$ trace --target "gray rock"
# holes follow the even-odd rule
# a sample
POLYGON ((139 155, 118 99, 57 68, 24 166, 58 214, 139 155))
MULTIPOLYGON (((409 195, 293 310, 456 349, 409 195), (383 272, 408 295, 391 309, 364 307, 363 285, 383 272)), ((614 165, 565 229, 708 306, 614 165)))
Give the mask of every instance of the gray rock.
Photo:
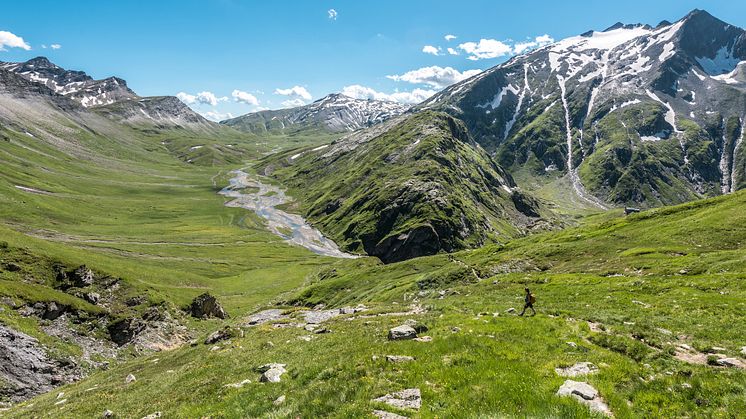
POLYGON ((114 414, 113 411, 107 409, 103 412, 102 417, 106 418, 113 417, 114 414))
POLYGON ((283 310, 279 309, 268 309, 255 313, 248 317, 246 324, 252 326, 274 321, 280 320, 288 316, 283 315, 283 310))
POLYGON ((251 383, 251 380, 249 379, 245 379, 240 382, 228 384, 227 384, 223 387, 237 388, 241 388, 246 385, 251 383))
POLYGON ((427 332, 430 329, 425 325, 416 320, 412 319, 409 319, 405 321, 405 325, 412 327, 418 334, 427 332))
POLYGON ((126 378, 125 377, 125 382, 127 383, 131 383, 136 381, 136 377, 132 374, 128 374, 126 378))
POLYGON ((76 286, 80 287, 84 287, 88 286, 93 285, 95 278, 93 271, 84 265, 82 265, 75 270, 72 275, 72 278, 76 286))
POLYGON ((419 410, 422 404, 421 394, 419 388, 412 388, 389 394, 383 396, 372 400, 375 402, 379 402, 387 404, 394 407, 405 409, 412 409, 419 410))
POLYGON ((720 358, 716 360, 715 359, 715 364, 719 366, 727 367, 732 368, 744 368, 745 366, 739 359, 726 357, 724 358, 720 358))
POLYGON ((581 362, 568 367, 562 368, 555 368, 555 372, 560 376, 565 377, 573 377, 591 374, 597 373, 599 370, 597 366, 589 362, 581 362))
POLYGON ((240 332, 226 326, 224 328, 211 333, 205 340, 204 343, 208 345, 216 343, 225 340, 227 340, 240 335, 240 332))
POLYGON ((219 303, 216 298, 208 293, 201 294, 193 300, 190 306, 190 312, 193 317, 198 318, 207 318, 214 317, 222 319, 226 319, 227 314, 219 303))
POLYGON ((281 382, 281 375, 287 372, 285 368, 286 364, 273 363, 260 366, 257 371, 261 373, 260 382, 281 382))
POLYGON ((163 414, 159 411, 158 411, 143 417, 142 419, 156 419, 161 417, 162 415, 163 414))
POLYGON ((415 341, 420 342, 430 342, 432 341, 432 337, 430 336, 421 336, 423 337, 418 337, 414 339, 415 341))
POLYGON ((61 305, 53 301, 48 303, 47 303, 46 307, 42 316, 43 319, 48 320, 55 320, 67 311, 67 306, 61 305))
POLYGON ((286 396, 284 395, 282 395, 276 399, 273 403, 273 405, 278 406, 284 403, 286 399, 286 396))
POLYGON ((415 358, 411 356, 391 355, 386 355, 386 359, 388 362, 397 363, 401 363, 410 362, 415 360, 415 358))
POLYGON ((307 323, 312 324, 319 324, 327 321, 342 314, 342 311, 339 309, 332 309, 328 310, 317 310, 307 311, 303 313, 304 316, 307 323))
POLYGON ((100 301, 100 294, 94 292, 90 292, 84 295, 85 300, 95 305, 100 301))
POLYGON ((516 309, 511 307, 512 308, 507 309, 506 312, 507 313, 513 313, 517 310, 516 309))
POLYGON ((62 384, 74 381, 79 378, 79 373, 72 363, 52 358, 36 339, 26 334, 7 327, 0 323, 0 379, 4 384, 0 389, 0 398, 7 399, 13 402, 19 402, 39 394, 45 393, 62 384))
POLYGON ((376 417, 382 419, 408 419, 408 417, 381 410, 375 410, 371 413, 376 417))
POLYGON ((745 346, 741 348, 741 355, 745 357, 746 357, 746 346, 745 346))
POLYGON ((121 346, 122 346, 130 342, 140 333, 146 328, 146 324, 141 319, 135 318, 125 318, 116 321, 107 327, 112 341, 121 346))
POLYGON ((403 325, 401 326, 395 327, 389 330, 388 337, 389 340, 404 340, 413 339, 417 338, 417 333, 415 329, 410 326, 403 325))
POLYGON ((586 405, 592 410, 611 417, 611 412, 606 404, 600 396, 597 390, 585 382, 579 382, 567 379, 559 389, 556 395, 566 397, 572 397, 586 405))

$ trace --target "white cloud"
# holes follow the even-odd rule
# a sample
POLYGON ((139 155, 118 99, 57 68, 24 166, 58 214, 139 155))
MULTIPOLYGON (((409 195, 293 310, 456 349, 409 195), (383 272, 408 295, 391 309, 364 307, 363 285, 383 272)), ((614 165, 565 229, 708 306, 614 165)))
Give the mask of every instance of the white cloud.
POLYGON ((222 97, 218 98, 214 93, 208 91, 204 91, 194 95, 183 92, 179 92, 176 96, 183 102, 188 105, 199 104, 206 104, 216 106, 218 102, 222 101, 226 101, 229 99, 226 97, 222 97))
POLYGON ((423 101, 438 92, 434 90, 416 89, 410 92, 397 92, 390 94, 379 92, 369 87, 358 85, 350 85, 343 88, 341 93, 347 96, 359 99, 366 99, 390 101, 394 101, 406 104, 415 104, 423 101))
POLYGON ((220 121, 233 118, 233 115, 230 113, 220 113, 219 111, 215 110, 213 111, 199 112, 203 117, 214 122, 220 122, 220 121))
POLYGON ((448 47, 447 50, 450 55, 459 55, 459 52, 456 50, 450 47, 448 47))
POLYGON ((51 49, 56 50, 61 48, 62 46, 59 44, 52 44, 50 45, 51 49))
POLYGON ((279 88, 274 91, 274 94, 283 96, 287 96, 293 99, 300 99, 305 101, 309 101, 312 99, 312 95, 303 87, 297 85, 287 89, 279 89, 279 88))
POLYGON ((422 48, 422 52, 425 53, 433 55, 440 55, 441 48, 430 45, 427 45, 422 48))
POLYGON ((31 47, 20 37, 10 32, 6 31, 0 31, 0 51, 4 51, 8 48, 20 48, 26 50, 31 50, 31 47))
POLYGON ((41 47, 42 49, 46 49, 47 48, 46 44, 42 44, 41 47))
POLYGON ((183 92, 180 92, 176 95, 178 99, 179 99, 186 104, 189 105, 196 103, 196 96, 183 92))
POLYGON ((249 93, 239 90, 233 90, 232 96, 236 102, 244 103, 251 106, 259 106, 259 100, 255 96, 249 93))
POLYGON ((329 9, 328 12, 328 18, 332 20, 336 20, 338 15, 337 11, 334 9, 329 9))
POLYGON ((492 39, 480 39, 480 42, 468 42, 460 44, 458 47, 469 55, 468 59, 473 60, 488 59, 495 58, 510 54, 513 51, 510 45, 508 45, 500 41, 492 39))
POLYGON ((444 38, 445 40, 451 42, 449 41, 453 40, 457 38, 457 36, 450 34, 448 34, 444 36, 444 38))
POLYGON ((424 84, 436 89, 440 89, 475 75, 481 72, 481 70, 468 70, 461 72, 451 67, 430 66, 412 70, 400 75, 390 75, 386 77, 392 80, 407 82, 415 84, 424 84))
POLYGON ((281 103, 282 107, 289 108, 303 106, 306 104, 302 99, 298 98, 293 98, 295 99, 289 99, 282 102, 281 103))
POLYGON ((555 40, 550 36, 547 34, 543 35, 542 35, 535 38, 535 41, 541 44, 547 44, 554 43, 555 40))
POLYGON ((544 46, 553 43, 554 39, 549 35, 545 34, 545 35, 538 36, 532 41, 527 41, 514 44, 514 54, 520 54, 534 48, 544 46))

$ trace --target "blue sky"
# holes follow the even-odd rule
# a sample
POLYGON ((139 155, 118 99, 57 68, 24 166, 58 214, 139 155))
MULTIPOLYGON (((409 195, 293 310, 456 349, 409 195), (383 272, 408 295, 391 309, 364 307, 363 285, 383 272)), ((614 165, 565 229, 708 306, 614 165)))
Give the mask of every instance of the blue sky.
POLYGON ((0 19, 0 61, 23 61, 43 54, 64 68, 84 70, 97 79, 113 75, 126 79, 130 87, 140 95, 180 95, 197 110, 214 118, 238 115, 264 108, 277 108, 316 100, 331 92, 345 92, 359 96, 409 101, 417 100, 462 77, 503 62, 518 50, 551 38, 557 40, 593 29, 601 30, 616 22, 656 24, 663 19, 675 21, 694 8, 704 9, 731 24, 746 27, 746 1, 630 0, 611 2, 589 1, 386 1, 313 1, 309 0, 285 1, 194 0, 164 1, 38 1, 29 2, 11 1, 3 5, 0 19), (445 35, 455 35, 456 39, 445 40, 445 35), (22 45, 13 36, 23 38, 22 45))

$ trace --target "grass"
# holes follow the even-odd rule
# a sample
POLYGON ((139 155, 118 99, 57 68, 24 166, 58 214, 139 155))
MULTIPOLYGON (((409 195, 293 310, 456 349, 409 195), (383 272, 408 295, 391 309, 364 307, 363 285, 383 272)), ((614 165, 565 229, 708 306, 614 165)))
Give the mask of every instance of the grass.
MULTIPOLYGON (((51 265, 59 262, 71 268, 85 263, 98 273, 121 278, 130 293, 178 308, 206 290, 216 295, 232 317, 227 320, 189 321, 190 328, 201 338, 224 325, 241 326, 245 314, 276 303, 292 312, 318 304, 336 307, 365 303, 372 313, 403 312, 416 303, 427 310, 424 314, 337 318, 326 325, 332 333, 316 335, 295 327, 277 328, 267 325, 244 329, 245 335, 216 346, 202 344, 123 360, 61 389, 67 402, 59 403, 56 390, 2 412, 7 417, 98 417, 108 408, 119 417, 140 417, 159 411, 170 417, 363 417, 380 408, 412 417, 588 417, 593 414, 574 400, 553 395, 564 381, 553 369, 588 360, 600 367, 600 373, 582 379, 597 388, 617 417, 733 417, 746 410, 746 371, 686 363, 673 356, 681 342, 703 351, 722 346, 726 355, 736 357, 746 343, 741 325, 746 314, 746 258, 742 244, 746 238, 746 192, 623 217, 620 210, 584 217, 578 227, 511 240, 477 249, 384 265, 376 259, 333 260, 287 244, 266 231, 258 216, 225 205, 218 193, 234 165, 188 164, 179 153, 160 144, 164 137, 132 131, 126 144, 99 137, 81 138, 107 150, 86 160, 73 157, 30 137, 7 132, 8 142, 0 143, 0 294, 18 302, 59 301, 95 315, 99 309, 76 297, 52 289, 51 265), (384 394, 411 387, 422 389, 423 407, 419 412, 395 409, 370 401, 384 394), (386 332, 411 317, 428 326, 432 342, 388 342, 386 332), (288 371, 280 384, 260 384, 255 368, 269 362, 287 363, 288 371), (536 317, 519 317, 506 313, 509 308, 521 309, 523 287, 529 286, 538 298, 536 317), (384 360, 385 354, 415 356, 413 363, 395 365, 384 360), (239 389, 224 386, 246 379, 253 381, 239 389), (19 190, 16 185, 39 189, 43 194, 19 190), (135 374, 137 381, 126 384, 126 375, 135 374), (288 397, 284 404, 272 403, 281 395, 288 397)), ((78 346, 46 335, 39 321, 22 317, 2 304, 1 323, 32 335, 58 355, 76 355, 78 346)), ((182 138, 178 150, 221 140, 182 138)), ((246 143, 248 161, 268 149, 246 143)))

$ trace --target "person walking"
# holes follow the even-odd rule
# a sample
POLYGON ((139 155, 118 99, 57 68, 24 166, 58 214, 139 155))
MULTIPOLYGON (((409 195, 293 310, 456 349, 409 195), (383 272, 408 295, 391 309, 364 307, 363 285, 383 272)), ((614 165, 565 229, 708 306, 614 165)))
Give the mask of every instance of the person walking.
POLYGON ((535 296, 530 292, 529 288, 525 288, 525 292, 526 294, 524 299, 525 303, 522 312, 521 311, 520 316, 524 315, 527 309, 531 309, 533 313, 533 315, 536 315, 536 312, 533 306, 536 300, 535 296))

